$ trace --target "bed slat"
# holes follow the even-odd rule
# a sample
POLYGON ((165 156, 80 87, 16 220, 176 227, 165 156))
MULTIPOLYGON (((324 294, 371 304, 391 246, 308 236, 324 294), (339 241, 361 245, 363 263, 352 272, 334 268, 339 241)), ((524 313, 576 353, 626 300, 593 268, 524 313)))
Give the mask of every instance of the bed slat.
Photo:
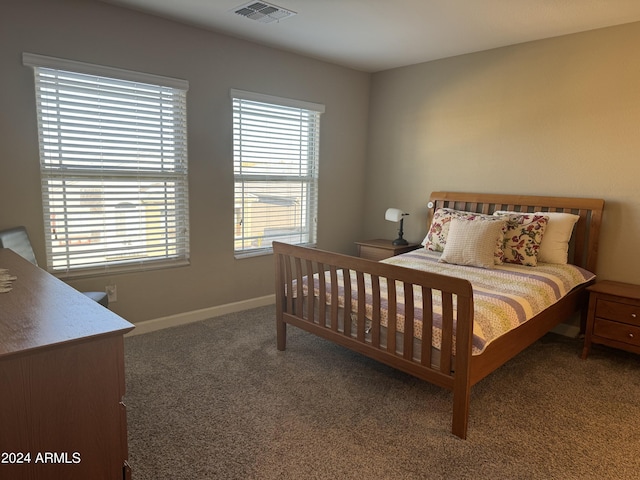
POLYGON ((333 331, 337 332, 339 328, 338 315, 339 308, 338 295, 337 268, 333 265, 330 266, 331 288, 331 327, 333 331))
MULTIPOLYGON (((311 295, 307 295, 307 312, 308 318, 311 323, 315 323, 314 315, 315 311, 314 304, 314 297, 311 295)), ((306 280, 308 285, 313 285, 313 273, 314 275, 313 265, 310 260, 306 260, 306 280)))
POLYGON ((357 296, 358 303, 357 310, 357 335, 358 341, 365 342, 366 320, 365 314, 366 304, 366 294, 364 276, 362 272, 356 272, 357 284, 357 289, 358 287, 357 296))
POLYGON ((451 359, 453 352, 453 299, 451 294, 442 292, 442 337, 441 350, 440 371, 444 373, 451 371, 452 364, 451 359))
POLYGON ((295 264, 296 282, 297 289, 296 304, 295 306, 296 310, 302 312, 304 304, 303 287, 303 272, 301 266, 301 258, 295 258, 294 260, 295 264))
POLYGON ((396 354, 396 336, 397 326, 395 320, 397 316, 397 302, 395 280, 387 278, 388 304, 388 308, 387 337, 387 351, 396 354))
POLYGON ((422 296, 423 304, 422 308, 423 312, 422 319, 422 328, 421 337, 422 341, 421 356, 421 365, 430 367, 432 362, 432 349, 429 347, 432 345, 433 325, 433 320, 432 289, 426 287, 422 287, 422 296))
MULTIPOLYGON (((291 266, 291 259, 286 257, 285 261, 286 279, 287 292, 293 292, 293 280, 291 266)), ((293 302, 294 300, 292 295, 289 295, 286 297, 287 301, 287 311, 293 311, 293 302)))
POLYGON ((350 300, 345 302, 343 309, 343 335, 351 335, 351 321, 352 305, 351 301, 352 296, 351 291, 351 282, 350 273, 348 269, 342 269, 344 292, 344 298, 350 300))
POLYGON ((413 359, 413 335, 414 327, 413 329, 414 317, 414 306, 413 285, 408 283, 403 283, 404 295, 404 306, 403 347, 403 355, 405 359, 413 359))
POLYGON ((371 325, 372 333, 372 345, 376 348, 380 348, 381 334, 381 313, 380 280, 379 276, 375 275, 371 275, 372 291, 372 307, 373 311, 372 316, 372 327, 371 325))
MULTIPOLYGON (((318 274, 319 294, 318 299, 325 299, 327 293, 326 286, 325 267, 322 263, 318 263, 318 274)), ((326 317, 326 301, 319 301, 318 314, 319 319, 317 320, 323 325, 325 325, 326 317)))

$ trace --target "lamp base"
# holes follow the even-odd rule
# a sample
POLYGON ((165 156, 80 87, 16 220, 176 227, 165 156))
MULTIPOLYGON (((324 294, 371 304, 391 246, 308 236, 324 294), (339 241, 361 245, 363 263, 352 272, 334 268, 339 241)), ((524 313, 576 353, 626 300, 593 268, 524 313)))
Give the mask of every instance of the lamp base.
POLYGON ((401 246, 408 245, 408 241, 404 239, 401 237, 399 237, 392 242, 392 245, 397 246, 401 246))

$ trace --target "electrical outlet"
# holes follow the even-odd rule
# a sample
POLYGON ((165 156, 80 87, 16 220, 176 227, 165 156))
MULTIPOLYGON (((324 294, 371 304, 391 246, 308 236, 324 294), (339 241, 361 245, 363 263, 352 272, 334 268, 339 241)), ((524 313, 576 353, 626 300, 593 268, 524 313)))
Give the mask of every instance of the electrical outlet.
POLYGON ((108 285, 104 288, 108 296, 108 300, 110 304, 117 301, 117 287, 114 283, 113 285, 108 285))

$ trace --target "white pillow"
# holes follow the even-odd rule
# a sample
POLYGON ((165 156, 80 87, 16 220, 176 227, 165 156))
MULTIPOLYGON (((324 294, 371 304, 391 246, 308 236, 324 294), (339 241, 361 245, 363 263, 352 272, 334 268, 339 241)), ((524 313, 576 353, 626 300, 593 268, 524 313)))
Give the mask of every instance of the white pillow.
POLYGON ((580 218, 579 215, 557 212, 537 212, 534 214, 548 216, 549 220, 541 242, 538 254, 538 261, 547 263, 560 264, 566 264, 568 261, 569 240, 570 241, 574 226, 580 218))
POLYGON ((494 268, 494 258, 497 242, 502 241, 506 221, 475 221, 463 218, 451 218, 446 244, 439 261, 445 263, 480 267, 489 269, 494 268))

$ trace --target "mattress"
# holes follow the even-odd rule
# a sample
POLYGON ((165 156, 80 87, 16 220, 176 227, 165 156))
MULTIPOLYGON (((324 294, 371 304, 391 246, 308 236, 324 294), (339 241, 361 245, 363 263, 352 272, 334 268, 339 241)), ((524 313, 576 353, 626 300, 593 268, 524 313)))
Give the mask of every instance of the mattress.
MULTIPOLYGON (((409 268, 466 279, 473 286, 474 308, 474 320, 472 354, 477 356, 494 340, 517 327, 560 300, 575 288, 594 279, 594 274, 577 266, 540 263, 535 267, 508 264, 498 265, 492 269, 447 264, 438 262, 441 253, 420 249, 387 259, 382 262, 409 268)), ((442 304, 439 291, 432 290, 433 317, 432 338, 432 347, 439 350, 441 341, 441 322, 442 304)), ((416 340, 421 340, 422 322, 422 288, 414 287, 414 303, 416 310, 413 325, 413 335, 416 340)), ((404 332, 404 287, 398 282, 395 286, 397 299, 396 331, 404 332)), ((386 279, 380 278, 381 306, 381 326, 386 328, 389 320, 387 311, 388 287, 386 279)), ((357 294, 357 281, 355 272, 350 272, 352 318, 356 318, 358 309, 357 294)), ((340 309, 345 307, 343 272, 338 270, 337 277, 340 309)), ((372 316, 371 294, 367 293, 367 298, 364 315, 369 323, 372 316)), ((330 303, 331 275, 325 271, 326 291, 326 304, 330 303)), ((319 297, 318 273, 314 275, 314 296, 319 297)), ((367 292, 370 291, 371 277, 365 273, 364 278, 367 292)), ((305 278, 303 294, 308 296, 308 286, 305 278)))

